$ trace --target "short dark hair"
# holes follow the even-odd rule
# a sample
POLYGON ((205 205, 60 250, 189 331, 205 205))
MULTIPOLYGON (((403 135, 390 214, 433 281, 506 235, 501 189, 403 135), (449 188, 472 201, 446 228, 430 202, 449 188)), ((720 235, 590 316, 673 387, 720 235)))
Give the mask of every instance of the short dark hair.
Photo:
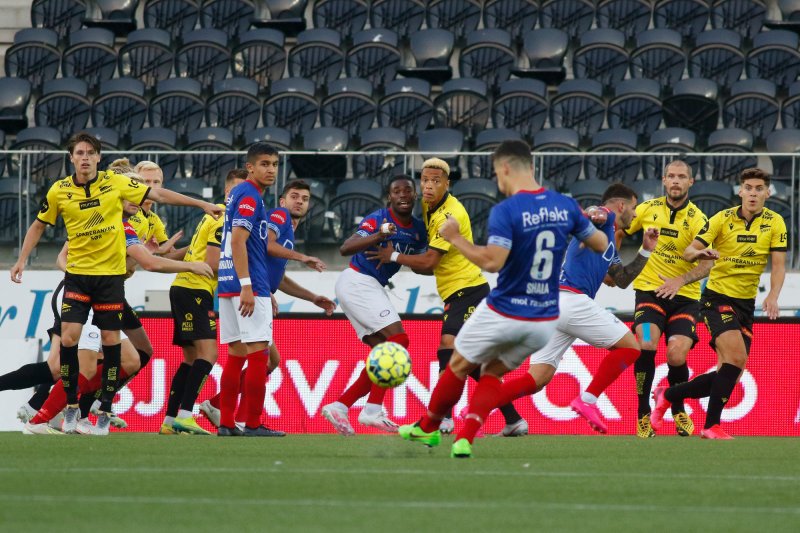
POLYGON ((73 154, 75 148, 79 143, 84 142, 90 144, 97 154, 101 154, 101 143, 97 138, 88 132, 84 131, 77 133, 70 137, 67 143, 67 149, 70 154, 73 154))
POLYGON ((742 185, 745 180, 752 179, 760 179, 764 181, 765 185, 769 186, 771 181, 771 176, 765 171, 759 168, 749 168, 742 171, 739 177, 739 184, 742 185))
POLYGON ((502 142, 495 150, 492 157, 495 160, 506 158, 516 162, 523 166, 531 166, 533 162, 532 154, 530 146, 525 142, 521 140, 508 140, 502 142))
POLYGON ((662 176, 667 176, 667 170, 670 166, 675 165, 683 165, 687 170, 690 178, 694 178, 693 170, 691 165, 687 161, 680 159, 673 159, 667 163, 664 167, 662 176))
POLYGON ((398 181, 409 181, 412 185, 412 187, 416 189, 416 185, 415 181, 411 176, 404 174, 397 174, 392 177, 389 181, 386 186, 386 194, 388 195, 390 191, 393 184, 398 181))
POLYGON ((228 172, 225 181, 226 185, 237 179, 246 180, 250 174, 247 170, 239 168, 234 168, 228 172))
POLYGON ((277 149, 268 143, 259 141, 252 144, 249 148, 247 152, 247 162, 252 163, 260 156, 266 155, 270 155, 279 156, 279 153, 277 149))
POLYGON ((638 199, 638 196, 633 189, 621 183, 613 183, 608 186, 601 199, 601 204, 605 204, 614 199, 623 199, 625 200, 638 199))
POLYGON ((311 188, 309 184, 305 181, 301 179, 296 179, 286 183, 282 191, 280 196, 283 197, 291 190, 306 190, 311 192, 311 188))

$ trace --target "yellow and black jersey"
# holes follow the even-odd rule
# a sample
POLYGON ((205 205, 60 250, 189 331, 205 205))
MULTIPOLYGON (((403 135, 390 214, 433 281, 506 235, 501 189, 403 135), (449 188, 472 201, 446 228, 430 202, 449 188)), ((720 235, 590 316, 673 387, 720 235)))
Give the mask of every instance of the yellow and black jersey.
MULTIPOLYGON (((206 260, 206 252, 207 246, 213 246, 219 248, 221 245, 224 217, 220 217, 215 220, 211 215, 205 215, 198 224, 189 247, 183 259, 185 261, 197 261, 202 262, 206 260)), ((213 294, 217 286, 217 276, 211 279, 189 272, 183 272, 177 274, 172 286, 205 290, 213 294)), ((225 204, 218 204, 221 208, 225 208, 225 204)))
POLYGON ((150 226, 147 218, 143 214, 141 211, 135 215, 128 217, 127 221, 135 230, 138 240, 143 243, 148 240, 150 232, 150 226))
POLYGON ((122 199, 140 205, 146 198, 151 188, 125 176, 109 171, 100 171, 94 179, 84 185, 77 185, 71 175, 55 182, 48 191, 37 217, 43 223, 54 225, 59 215, 63 217, 69 242, 66 271, 72 274, 95 275, 124 275, 126 271, 125 261, 126 241, 123 225, 122 199))
POLYGON ((449 215, 458 221, 461 235, 469 242, 473 242, 470 219, 462 204, 452 194, 446 193, 443 199, 431 209, 423 201, 423 220, 427 228, 429 248, 442 252, 443 256, 434 271, 437 285, 437 290, 442 300, 446 299, 458 290, 487 283, 479 267, 466 259, 462 253, 441 237, 439 229, 449 215))
POLYGON ((787 252, 787 229, 784 220, 780 214, 765 208, 748 222, 741 216, 741 206, 719 212, 710 219, 708 229, 697 236, 697 240, 717 250, 720 256, 711 270, 707 287, 715 292, 734 298, 745 299, 756 298, 760 277, 764 270, 771 252, 776 251, 787 252))
MULTIPOLYGON (((689 199, 675 209, 667 203, 665 196, 639 203, 636 209, 636 216, 626 231, 628 235, 654 227, 659 230, 660 234, 657 245, 646 265, 634 281, 634 290, 653 291, 664 283, 658 275, 670 278, 680 276, 692 269, 697 263, 691 263, 683 260, 683 252, 693 241, 697 235, 707 227, 708 219, 689 199)), ((700 298, 700 282, 695 282, 682 287, 678 294, 696 300, 700 298)))
POLYGON ((154 236, 158 244, 162 244, 169 239, 164 223, 157 214, 152 209, 146 213, 143 209, 140 214, 146 217, 149 226, 147 240, 148 240, 154 236))

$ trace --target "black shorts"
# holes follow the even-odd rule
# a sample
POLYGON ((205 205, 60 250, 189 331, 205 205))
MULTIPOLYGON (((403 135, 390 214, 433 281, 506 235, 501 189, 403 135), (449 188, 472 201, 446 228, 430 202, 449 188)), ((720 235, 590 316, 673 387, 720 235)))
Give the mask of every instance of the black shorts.
POLYGON ((442 334, 457 335, 460 330, 466 321, 472 314, 480 302, 489 295, 490 291, 489 283, 486 283, 481 285, 462 289, 455 292, 444 301, 444 308, 442 334))
POLYGON ((676 335, 681 335, 692 339, 692 347, 699 341, 696 330, 696 323, 700 313, 700 305, 698 301, 677 294, 672 300, 658 297, 651 291, 636 291, 635 293, 635 311, 633 327, 634 333, 638 325, 649 323, 657 326, 667 340, 676 335))
POLYGON ((715 349, 715 340, 721 334, 727 331, 740 331, 748 354, 752 343, 755 306, 755 299, 742 299, 730 297, 713 291, 706 288, 701 299, 701 315, 711 336, 710 346, 715 349))
POLYGON ((213 297, 208 291, 200 289, 192 289, 176 286, 172 286, 169 293, 173 323, 173 345, 182 346, 191 345, 194 341, 206 339, 217 340, 217 323, 213 305, 213 297))
POLYGON ((93 323, 102 330, 111 331, 117 331, 123 329, 123 313, 125 309, 124 284, 125 275, 111 275, 99 276, 74 274, 66 273, 65 278, 64 293, 61 309, 61 320, 65 322, 85 324, 91 308, 95 311, 93 323))

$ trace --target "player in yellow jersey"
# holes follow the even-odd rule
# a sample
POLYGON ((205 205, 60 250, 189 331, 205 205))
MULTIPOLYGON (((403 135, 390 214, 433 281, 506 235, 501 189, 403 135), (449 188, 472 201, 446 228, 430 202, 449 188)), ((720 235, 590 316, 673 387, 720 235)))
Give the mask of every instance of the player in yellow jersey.
POLYGON ((128 200, 138 205, 148 198, 159 202, 197 207, 217 217, 224 211, 217 206, 165 190, 155 190, 116 173, 96 170, 100 159, 100 143, 93 135, 82 132, 71 137, 67 144, 70 160, 75 169, 75 174, 54 182, 48 191, 37 218, 28 229, 18 260, 9 273, 13 282, 20 283, 28 257, 38 243, 47 225, 54 225, 59 215, 63 217, 70 244, 62 305, 61 375, 67 395, 68 407, 65 414, 64 432, 75 433, 78 420, 78 341, 90 309, 94 310, 96 324, 100 327, 105 361, 101 403, 102 414, 99 418, 99 424, 106 427, 110 421, 111 404, 118 388, 120 360, 120 334, 124 305, 124 289, 126 245, 122 219, 122 199, 128 200))
MULTIPOLYGON (((698 281, 681 287, 674 299, 661 298, 655 292, 666 278, 677 279, 695 266, 696 262, 685 261, 682 252, 707 225, 707 218, 688 198, 688 192, 694 181, 691 167, 685 162, 677 160, 669 163, 665 168, 662 181, 666 192, 665 196, 642 202, 636 207, 636 217, 629 228, 617 234, 632 235, 641 230, 657 229, 660 235, 657 246, 649 260, 633 284, 636 296, 635 303, 634 330, 641 344, 641 355, 634 365, 638 402, 637 436, 647 438, 655 436, 650 419, 650 394, 655 372, 655 357, 661 335, 665 336, 667 350, 668 380, 671 385, 687 382, 689 375, 685 357, 697 341, 696 322, 699 312, 700 285, 698 281)), ((682 436, 692 435, 694 427, 681 401, 673 404, 672 413, 677 433, 682 436)))
MULTIPOLYGON (((779 214, 764 207, 766 200, 769 196, 770 176, 759 168, 750 168, 740 174, 740 192, 742 205, 721 211, 711 218, 708 229, 701 233, 683 253, 687 261, 702 260, 698 266, 683 276, 683 282, 687 284, 710 275, 701 300, 701 315, 711 335, 711 345, 719 355, 717 371, 701 375, 688 382, 676 386, 655 388, 653 396, 657 403, 652 415, 653 428, 659 429, 664 414, 670 404, 688 398, 709 397, 706 420, 700 436, 711 439, 732 439, 720 426, 721 413, 746 365, 752 341, 755 301, 759 288, 760 277, 771 258, 770 290, 762 305, 764 311, 769 318, 775 320, 779 315, 778 298, 785 279, 785 263, 787 248, 787 231, 784 219, 779 214)), ((677 284, 659 289, 663 295, 669 297, 675 294, 677 284)))
MULTIPOLYGON (((450 216, 459 222, 461 235, 472 243, 471 222, 465 208, 449 191, 449 165, 440 158, 430 158, 423 163, 421 178, 423 219, 428 231, 428 252, 418 255, 408 255, 396 253, 391 243, 386 248, 378 248, 377 252, 366 252, 384 263, 394 262, 418 271, 432 272, 436 278, 437 290, 444 304, 443 322, 440 342, 437 353, 441 372, 445 369, 453 353, 455 337, 477 306, 489 293, 490 288, 479 267, 469 261, 454 247, 439 234, 439 229, 450 216)), ((528 434, 528 425, 512 405, 508 404, 500 409, 507 423, 501 434, 507 436, 519 436, 528 434)), ((441 432, 448 433, 453 431, 453 419, 449 417, 442 421, 441 432)), ((477 380, 481 374, 476 371, 472 377, 477 380)))
MULTIPOLYGON (((153 201, 145 200, 142 205, 141 213, 148 221, 150 228, 148 235, 148 239, 154 239, 161 247, 169 238, 167 234, 165 225, 156 212, 152 209, 153 205, 153 201)), ((145 184, 153 189, 160 189, 163 187, 164 179, 162 168, 157 163, 150 161, 139 161, 132 170, 141 176, 142 180, 145 184)), ((178 254, 176 258, 182 258, 187 249, 183 249, 182 253, 178 254)), ((181 237, 183 234, 182 229, 179 233, 181 237)), ((164 252, 163 247, 159 252, 164 252)))

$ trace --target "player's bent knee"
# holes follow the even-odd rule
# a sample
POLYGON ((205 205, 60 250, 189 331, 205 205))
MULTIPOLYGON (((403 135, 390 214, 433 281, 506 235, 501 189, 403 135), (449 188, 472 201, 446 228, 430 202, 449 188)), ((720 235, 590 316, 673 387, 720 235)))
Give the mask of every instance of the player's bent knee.
POLYGON ((467 360, 456 350, 453 354, 450 360, 449 365, 454 374, 464 380, 478 365, 467 360))
POLYGON ((557 370, 554 366, 547 364, 532 364, 529 369, 529 373, 534 380, 537 386, 537 392, 543 389, 552 379, 557 370))

